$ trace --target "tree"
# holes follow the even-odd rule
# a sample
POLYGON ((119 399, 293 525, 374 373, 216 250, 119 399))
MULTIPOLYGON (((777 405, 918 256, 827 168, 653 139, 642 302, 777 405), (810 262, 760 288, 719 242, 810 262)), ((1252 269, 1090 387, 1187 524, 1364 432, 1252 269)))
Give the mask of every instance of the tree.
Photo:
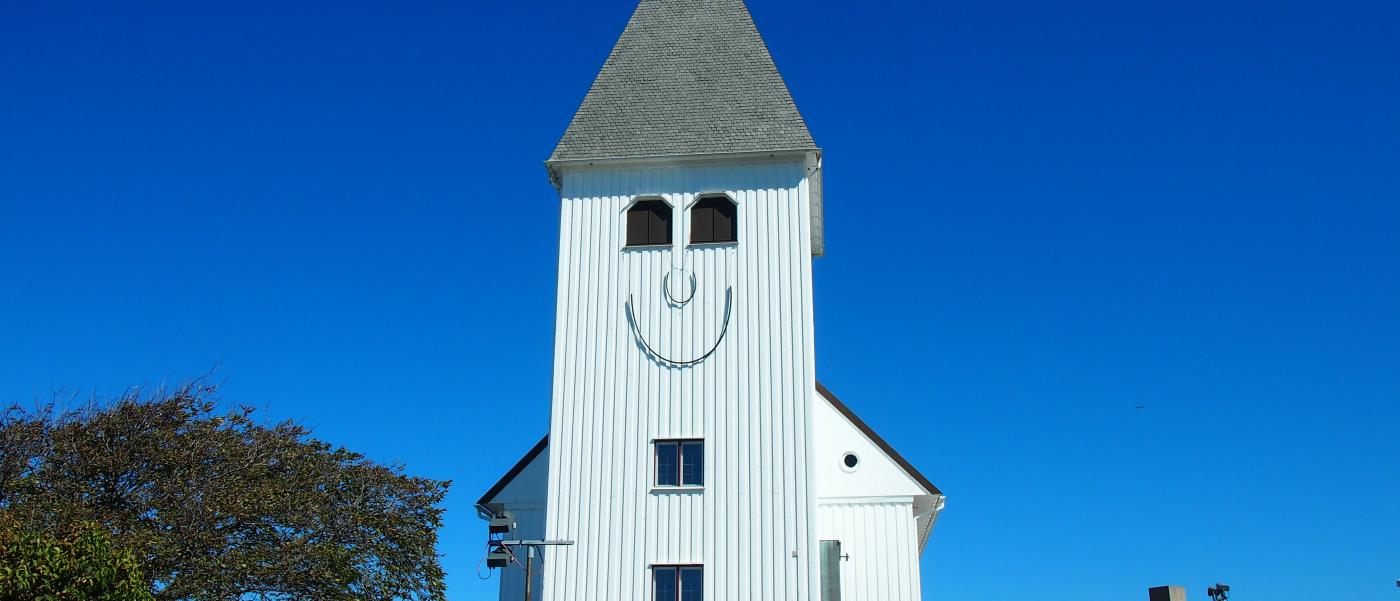
POLYGON ((313 439, 307 429, 290 421, 265 425, 254 420, 251 407, 221 414, 215 406, 215 387, 199 382, 146 396, 134 391, 108 404, 91 403, 75 411, 57 412, 51 406, 28 412, 14 406, 0 418, 0 506, 29 530, 43 532, 85 522, 102 524, 117 545, 136 554, 156 600, 187 600, 292 599, 341 600, 444 599, 443 573, 435 547, 448 482, 406 476, 401 465, 378 465, 359 454, 313 439))
POLYGON ((114 548, 108 533, 92 524, 84 525, 62 537, 42 535, 23 530, 9 515, 0 518, 0 601, 151 601, 152 595, 131 551, 114 548))

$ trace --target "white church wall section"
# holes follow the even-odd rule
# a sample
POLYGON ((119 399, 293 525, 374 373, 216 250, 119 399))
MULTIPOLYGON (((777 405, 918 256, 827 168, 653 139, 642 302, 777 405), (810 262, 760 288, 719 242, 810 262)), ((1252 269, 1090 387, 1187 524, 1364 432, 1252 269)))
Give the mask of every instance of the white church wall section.
POLYGON ((651 564, 703 564, 706 599, 808 600, 816 591, 815 495, 809 471, 813 454, 810 412, 814 377, 809 196, 803 154, 760 161, 675 163, 659 166, 561 167, 561 231, 551 436, 547 538, 575 540, 576 545, 555 551, 546 568, 545 599, 649 600, 651 564), (676 492, 653 489, 652 440, 697 437, 705 441, 702 489, 676 492), (688 207, 704 193, 725 193, 737 203, 738 242, 690 246, 688 207), (625 248, 625 210, 637 196, 662 197, 672 206, 672 245, 664 247, 625 248), (719 341, 714 354, 692 366, 674 365, 706 354, 719 341))
POLYGON ((919 576, 917 531, 912 504, 908 499, 866 499, 822 500, 818 508, 818 536, 820 540, 840 540, 842 553, 847 556, 840 562, 842 599, 849 601, 917 601, 921 599, 919 576))
POLYGON ((919 534, 915 503, 926 504, 929 494, 857 426, 819 393, 813 395, 813 415, 816 451, 813 475, 818 501, 818 540, 839 540, 846 558, 840 562, 842 599, 853 600, 876 599, 891 601, 914 601, 920 599, 918 572, 919 534), (855 466, 847 466, 846 455, 855 455, 855 466))

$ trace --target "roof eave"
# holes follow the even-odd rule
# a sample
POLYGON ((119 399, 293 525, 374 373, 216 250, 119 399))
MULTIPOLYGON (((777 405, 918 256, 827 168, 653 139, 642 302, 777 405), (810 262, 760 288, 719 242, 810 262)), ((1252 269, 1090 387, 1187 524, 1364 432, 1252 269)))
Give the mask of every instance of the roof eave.
POLYGON ((551 182, 557 191, 562 184, 562 170, 579 167, 625 167, 631 165, 645 165, 698 163, 724 161, 737 161, 796 158, 806 157, 810 154, 819 159, 823 151, 818 146, 789 148, 707 153, 688 153, 568 158, 551 158, 543 162, 550 175, 551 182))

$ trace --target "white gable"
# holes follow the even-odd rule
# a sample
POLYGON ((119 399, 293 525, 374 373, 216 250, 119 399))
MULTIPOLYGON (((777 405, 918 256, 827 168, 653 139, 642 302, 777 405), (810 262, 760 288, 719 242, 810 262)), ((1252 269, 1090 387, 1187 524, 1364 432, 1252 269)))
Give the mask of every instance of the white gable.
POLYGON ((923 487, 859 427, 839 411, 824 395, 816 393, 813 416, 816 453, 814 472, 817 499, 848 497, 882 497, 903 496, 914 497, 935 494, 923 487), (843 462, 846 453, 854 453, 858 459, 856 467, 848 470, 843 462))
POLYGON ((548 471, 548 444, 543 440, 534 447, 488 493, 479 500, 478 504, 499 503, 513 509, 530 508, 543 508, 547 497, 548 471))

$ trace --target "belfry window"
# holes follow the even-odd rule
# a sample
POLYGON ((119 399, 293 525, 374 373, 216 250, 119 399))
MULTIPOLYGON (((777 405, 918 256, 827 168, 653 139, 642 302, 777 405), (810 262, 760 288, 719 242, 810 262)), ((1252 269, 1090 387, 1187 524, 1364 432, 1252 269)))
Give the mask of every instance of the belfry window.
POLYGON ((671 208, 664 200, 643 200, 636 203, 627 211, 626 246, 667 245, 671 243, 671 208))
POLYGON ((737 242, 737 228, 736 205, 726 196, 707 196, 695 203, 690 212, 691 243, 737 242))

